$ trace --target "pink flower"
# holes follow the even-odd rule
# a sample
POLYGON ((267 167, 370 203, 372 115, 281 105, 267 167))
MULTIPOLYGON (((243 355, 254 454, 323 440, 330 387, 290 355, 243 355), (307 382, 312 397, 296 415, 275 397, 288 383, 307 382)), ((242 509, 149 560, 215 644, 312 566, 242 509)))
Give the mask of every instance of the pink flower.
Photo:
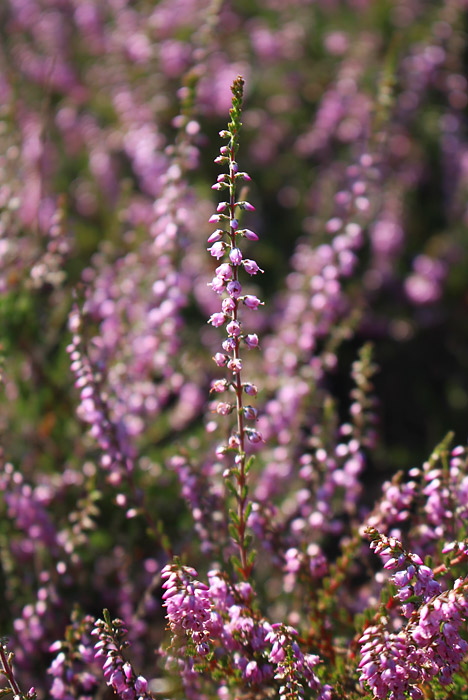
POLYGON ((249 240, 254 242, 259 240, 259 238, 257 234, 253 231, 249 229, 243 229, 242 234, 249 240))
POLYGON ((229 252, 229 257, 231 261, 234 265, 238 265, 241 263, 242 259, 242 253, 239 248, 234 248, 229 252))
POLYGON ((236 346, 236 340, 234 337, 230 337, 223 341, 222 346, 226 353, 227 352, 232 352, 236 346))
POLYGON ((249 308, 253 310, 257 310, 258 306, 263 304, 256 296, 252 295, 246 295, 243 299, 244 304, 249 308))
POLYGON ((258 391, 257 387, 253 384, 249 383, 246 383, 242 385, 245 392, 245 393, 251 396, 256 396, 258 392, 258 391))
POLYGON ((233 280, 228 283, 226 288, 228 293, 233 299, 237 299, 240 295, 242 291, 242 289, 241 285, 237 280, 233 280))
POLYGON ((210 244, 214 243, 221 240, 224 233, 223 229, 218 229, 212 233, 209 237, 207 242, 210 244))
POLYGON ((220 294, 224 291, 225 287, 225 282, 222 278, 216 277, 214 277, 211 283, 208 284, 209 287, 210 285, 215 293, 220 294))
POLYGON ((242 360, 239 358, 234 358, 229 361, 227 366, 228 368, 229 369, 235 373, 241 372, 242 368, 242 360))
POLYGON ((244 414, 246 418, 247 419, 252 420, 256 420, 258 416, 258 412, 257 409, 256 409, 251 406, 245 406, 244 409, 244 414))
POLYGON ((230 297, 223 299, 222 306, 222 308, 223 312, 228 313, 232 311, 236 308, 236 304, 234 300, 230 297))
POLYGON ((216 353, 213 359, 217 365, 221 367, 226 365, 228 360, 228 357, 224 354, 220 353, 216 353))
POLYGON ((209 219, 209 223, 217 223, 221 221, 225 218, 226 218, 225 215, 219 214, 213 214, 209 219))
POLYGON ((232 278, 232 270, 231 266, 227 263, 224 263, 217 268, 216 269, 216 276, 224 280, 228 280, 232 278))
MULTIPOLYGON (((219 380, 214 380, 211 384, 211 392, 221 393, 222 392, 226 390, 228 386, 228 383, 226 379, 217 379, 219 380)), ((227 362, 227 357, 226 360, 227 362)))
POLYGON ((237 321, 232 320, 227 326, 226 329, 229 335, 230 336, 237 337, 240 335, 241 331, 240 323, 237 321))
POLYGON ((253 205, 246 201, 239 201, 238 203, 237 201, 235 206, 239 206, 242 209, 248 211, 255 211, 255 207, 253 205))
POLYGON ((245 336, 244 340, 247 345, 250 349, 258 347, 258 342, 259 342, 257 334, 250 334, 246 336, 245 336))
POLYGON ((219 241, 215 243, 211 246, 211 248, 206 249, 210 251, 211 256, 215 257, 218 259, 222 257, 223 257, 226 245, 224 242, 219 241))
POLYGON ((257 264, 254 260, 248 259, 244 259, 242 263, 246 272, 251 275, 255 275, 259 272, 264 272, 257 264))
POLYGON ((256 430, 248 428, 247 430, 246 428, 246 434, 249 441, 255 444, 263 441, 263 437, 262 437, 261 433, 256 430))
POLYGON ((218 327, 222 326, 225 322, 226 318, 225 314, 217 312, 219 313, 213 313, 208 322, 209 323, 211 323, 214 327, 218 327))

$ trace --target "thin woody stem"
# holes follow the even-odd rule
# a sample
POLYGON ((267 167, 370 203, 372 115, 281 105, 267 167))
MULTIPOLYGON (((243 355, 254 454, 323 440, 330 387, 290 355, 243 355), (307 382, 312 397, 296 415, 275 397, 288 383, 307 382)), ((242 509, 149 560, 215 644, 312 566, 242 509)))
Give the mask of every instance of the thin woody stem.
POLYGON ((4 646, 1 642, 0 644, 0 659, 2 674, 6 677, 11 688, 15 696, 22 696, 21 691, 15 679, 9 659, 4 646))

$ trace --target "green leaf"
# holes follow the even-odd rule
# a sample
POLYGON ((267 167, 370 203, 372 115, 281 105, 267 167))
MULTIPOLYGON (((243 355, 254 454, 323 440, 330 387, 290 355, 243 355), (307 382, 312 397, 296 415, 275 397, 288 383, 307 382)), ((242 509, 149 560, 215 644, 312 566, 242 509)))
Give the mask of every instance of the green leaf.
POLYGON ((242 571, 242 564, 238 557, 234 555, 233 554, 230 558, 231 563, 236 570, 238 571, 242 571))
POLYGON ((249 566, 253 565, 254 562, 257 554, 256 550, 253 550, 249 553, 248 558, 248 562, 249 566))
POLYGON ((255 461, 255 455, 252 455, 248 460, 245 466, 245 474, 247 475, 255 461))
POLYGON ((247 521, 252 510, 252 502, 249 502, 245 510, 244 517, 245 521, 247 521))
POLYGON ((104 609, 103 610, 103 616, 104 620, 109 627, 112 627, 112 622, 110 614, 108 609, 106 608, 104 609))
POLYGON ((229 491, 236 497, 237 497, 237 491, 235 485, 230 481, 226 481, 226 486, 229 491))

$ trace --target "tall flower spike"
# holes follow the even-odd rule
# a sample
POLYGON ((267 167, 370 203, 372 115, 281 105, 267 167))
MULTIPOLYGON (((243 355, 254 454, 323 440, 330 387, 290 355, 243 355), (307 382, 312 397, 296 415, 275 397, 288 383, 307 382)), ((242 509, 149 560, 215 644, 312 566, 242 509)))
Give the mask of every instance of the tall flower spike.
POLYGON ((239 275, 242 268, 250 275, 263 272, 253 260, 244 259, 240 246, 241 239, 246 238, 253 242, 259 238, 252 230, 239 228, 239 218, 242 211, 254 211, 253 205, 245 201, 237 201, 236 188, 238 180, 250 181, 248 174, 239 171, 236 159, 239 143, 244 80, 240 76, 235 79, 231 88, 233 97, 228 128, 220 132, 220 137, 229 141, 223 146, 214 162, 228 166, 228 173, 218 177, 213 189, 229 191, 229 201, 223 201, 217 208, 217 213, 210 217, 210 221, 226 228, 218 228, 207 241, 214 244, 208 249, 213 256, 222 260, 210 285, 216 293, 224 295, 220 312, 213 314, 209 321, 214 327, 225 327, 227 336, 222 345, 224 353, 216 353, 214 360, 218 366, 226 366, 231 375, 226 387, 235 395, 235 406, 224 401, 218 404, 217 414, 228 415, 235 409, 237 425, 228 442, 219 448, 219 454, 225 454, 229 449, 236 452, 234 468, 225 472, 236 480, 233 489, 236 495, 237 511, 231 513, 233 523, 230 528, 231 534, 238 548, 240 557, 236 564, 239 572, 245 580, 249 577, 253 564, 253 553, 247 554, 249 536, 245 533, 249 511, 247 495, 247 482, 246 439, 253 444, 261 442, 263 438, 256 428, 245 426, 246 420, 257 421, 257 412, 251 406, 243 406, 243 394, 256 395, 258 389, 252 384, 243 382, 241 377, 242 367, 241 348, 253 349, 259 345, 256 334, 244 334, 240 317, 241 304, 254 311, 263 303, 255 296, 243 293, 239 275))

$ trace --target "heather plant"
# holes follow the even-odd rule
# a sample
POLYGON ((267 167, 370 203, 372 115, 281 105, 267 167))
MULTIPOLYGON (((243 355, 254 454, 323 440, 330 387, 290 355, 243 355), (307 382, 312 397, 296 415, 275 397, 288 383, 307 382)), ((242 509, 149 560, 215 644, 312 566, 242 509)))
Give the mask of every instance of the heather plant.
POLYGON ((84 698, 307 698, 340 699, 467 698, 467 534, 466 364, 466 71, 465 0, 387 2, 362 0, 308 2, 168 0, 7 0, 0 8, 0 313, 2 388, 0 479, 0 694, 30 700, 84 698))

